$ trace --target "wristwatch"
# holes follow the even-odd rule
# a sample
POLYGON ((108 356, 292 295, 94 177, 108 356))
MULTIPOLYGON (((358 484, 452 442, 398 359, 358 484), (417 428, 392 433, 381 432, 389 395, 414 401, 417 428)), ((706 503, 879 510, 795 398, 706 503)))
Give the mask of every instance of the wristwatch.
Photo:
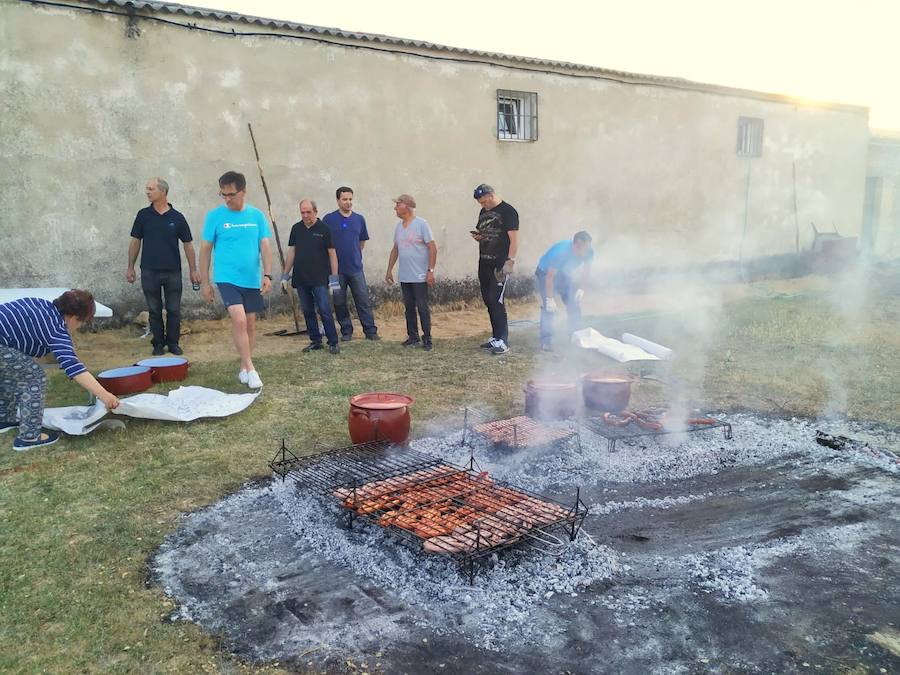
POLYGON ((273 278, 270 274, 264 274, 263 276, 269 279, 270 280, 274 279, 273 278))
POLYGON ((426 271, 429 273, 434 273, 434 268, 430 268, 426 271))

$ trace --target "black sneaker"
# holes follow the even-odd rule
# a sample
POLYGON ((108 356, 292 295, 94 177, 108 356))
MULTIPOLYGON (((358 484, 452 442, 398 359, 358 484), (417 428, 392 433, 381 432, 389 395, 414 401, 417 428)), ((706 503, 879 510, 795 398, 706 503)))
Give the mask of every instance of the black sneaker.
POLYGON ((343 342, 348 342, 352 340, 352 334, 342 334, 340 337, 340 341, 343 342))
POLYGON ((496 355, 507 354, 510 350, 508 346, 503 339, 498 339, 494 341, 494 344, 491 350, 491 354, 496 355))
POLYGON ((371 335, 366 335, 365 338, 366 340, 377 341, 381 340, 381 337, 377 334, 369 334, 371 335))
POLYGON ((433 347, 431 339, 427 339, 422 341, 422 346, 425 351, 431 351, 433 347))
POLYGON ((496 341, 493 337, 486 342, 481 344, 480 347, 482 349, 486 349, 488 350, 493 349, 495 341, 496 341))
POLYGON ((33 448, 51 445, 58 441, 60 436, 59 432, 47 430, 40 433, 37 439, 30 441, 25 440, 17 437, 14 441, 13 446, 14 450, 19 451, 29 450, 33 448))
POLYGON ((335 344, 333 345, 329 345, 329 350, 330 354, 334 355, 340 353, 340 350, 339 345, 335 344))
POLYGON ((407 347, 412 346, 416 346, 420 344, 420 339, 417 337, 408 337, 402 344, 402 346, 407 347))
POLYGON ((312 351, 321 350, 323 349, 323 345, 320 343, 311 343, 305 347, 301 350, 304 354, 312 351))
POLYGON ((0 422, 0 434, 10 430, 19 428, 19 423, 16 421, 7 421, 5 422, 0 422))
POLYGON ((161 346, 153 346, 152 355, 155 356, 160 356, 164 355, 165 351, 163 347, 161 346))
POLYGON ((179 356, 183 354, 183 350, 179 345, 175 344, 176 345, 168 345, 168 351, 174 355, 179 356))

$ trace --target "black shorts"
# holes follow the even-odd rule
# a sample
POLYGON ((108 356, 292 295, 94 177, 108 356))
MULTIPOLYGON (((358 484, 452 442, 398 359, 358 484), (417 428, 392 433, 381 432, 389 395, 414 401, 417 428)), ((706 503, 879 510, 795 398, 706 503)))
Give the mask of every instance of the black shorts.
POLYGON ((217 283, 216 285, 226 307, 233 305, 243 305, 246 314, 257 313, 264 311, 264 301, 260 289, 240 287, 229 283, 217 283))

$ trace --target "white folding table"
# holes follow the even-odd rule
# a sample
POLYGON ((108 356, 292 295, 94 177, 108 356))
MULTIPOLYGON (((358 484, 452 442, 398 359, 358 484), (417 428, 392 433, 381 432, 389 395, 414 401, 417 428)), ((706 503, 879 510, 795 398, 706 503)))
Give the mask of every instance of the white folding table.
MULTIPOLYGON (((34 297, 53 301, 71 288, 12 288, 4 289, 0 288, 0 303, 8 302, 28 297, 34 297)), ((100 318, 108 318, 113 316, 112 310, 107 306, 102 304, 95 299, 95 317, 100 318)))

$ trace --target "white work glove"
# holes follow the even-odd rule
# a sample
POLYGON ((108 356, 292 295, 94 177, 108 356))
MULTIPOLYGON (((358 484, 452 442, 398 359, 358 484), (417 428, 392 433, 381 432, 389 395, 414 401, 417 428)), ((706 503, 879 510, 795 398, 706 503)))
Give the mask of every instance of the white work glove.
POLYGON ((545 302, 545 310, 549 313, 553 313, 556 311, 557 307, 554 297, 548 297, 545 302))
POLYGON ((585 290, 578 288, 574 294, 574 300, 576 304, 581 305, 582 300, 584 296, 584 291, 585 290))
POLYGON ((282 293, 287 294, 290 292, 290 274, 283 274, 280 282, 282 293))
POLYGON ((330 275, 329 278, 328 285, 330 290, 333 295, 339 292, 341 288, 338 275, 330 275))

